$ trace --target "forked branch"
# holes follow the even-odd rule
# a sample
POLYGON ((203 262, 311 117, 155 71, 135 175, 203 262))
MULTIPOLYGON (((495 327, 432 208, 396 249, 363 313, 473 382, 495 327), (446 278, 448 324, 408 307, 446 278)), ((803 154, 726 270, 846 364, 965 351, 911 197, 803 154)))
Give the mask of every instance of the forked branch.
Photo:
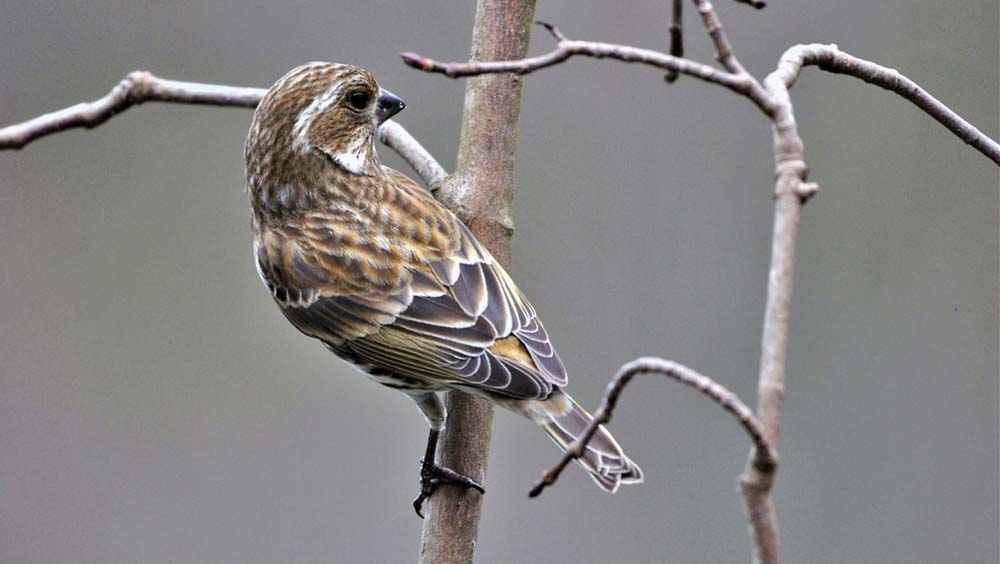
MULTIPOLYGON (((526 74, 561 63, 574 56, 615 59, 623 62, 644 64, 674 73, 683 74, 725 87, 748 98, 772 120, 776 111, 774 99, 759 82, 742 68, 723 32, 717 15, 707 1, 695 0, 696 5, 716 49, 717 58, 726 69, 720 69, 688 59, 653 50, 620 44, 586 41, 570 40, 552 24, 540 22, 557 40, 556 49, 542 55, 516 60, 480 62, 442 62, 411 52, 400 53, 406 65, 428 72, 443 74, 452 78, 507 72, 526 74)), ((1000 145, 927 92, 917 84, 897 71, 843 52, 835 45, 795 45, 782 56, 778 70, 789 79, 789 87, 793 84, 803 66, 815 66, 832 73, 850 75, 901 95, 994 162, 1000 165, 1000 145)))
POLYGON ((608 385, 599 408, 594 412, 594 418, 577 441, 570 446, 556 464, 546 471, 541 479, 535 483, 529 493, 529 497, 536 497, 548 486, 554 484, 565 467, 573 460, 582 457, 585 448, 600 426, 610 421, 621 393, 631 380, 638 374, 658 374, 673 379, 698 390, 718 404, 738 421, 750 438, 755 448, 756 455, 753 464, 763 471, 772 473, 777 464, 777 454, 769 443, 761 422, 750 408, 734 394, 710 378, 676 362, 654 357, 642 357, 622 365, 608 385))
POLYGON ((921 87, 917 83, 893 69, 854 56, 839 49, 837 45, 807 44, 790 47, 782 56, 776 70, 771 76, 784 82, 787 88, 792 88, 803 66, 814 66, 831 73, 849 75, 897 94, 915 105, 965 142, 1000 166, 1000 145, 921 87))
POLYGON ((597 58, 611 58, 625 62, 640 63, 718 84, 745 95, 751 90, 752 82, 748 76, 737 76, 702 63, 656 51, 623 45, 597 42, 570 40, 555 26, 545 22, 536 22, 548 30, 557 40, 557 47, 549 52, 538 56, 508 61, 464 62, 452 62, 444 63, 409 52, 401 53, 401 58, 407 65, 428 72, 440 73, 452 78, 507 72, 526 74, 558 64, 576 55, 597 58))
MULTIPOLYGON (((660 359, 640 359, 622 367, 612 383, 590 429, 530 491, 533 497, 552 483, 573 457, 578 457, 600 423, 607 422, 619 392, 634 374, 651 369, 699 388, 739 418, 755 443, 740 482, 753 537, 755 562, 766 564, 778 564, 778 532, 771 495, 776 464, 776 450, 780 434, 781 404, 784 396, 788 333, 798 225, 802 205, 818 191, 818 184, 808 181, 808 170, 788 90, 792 86, 804 66, 813 65, 830 72, 850 75, 902 95, 994 162, 1000 165, 1000 146, 899 72, 842 52, 834 45, 800 45, 787 50, 776 69, 762 84, 745 70, 725 35, 718 15, 708 0, 693 0, 722 69, 683 58, 680 4, 675 0, 671 27, 670 54, 619 44, 570 40, 553 25, 541 22, 557 40, 556 49, 538 56, 513 60, 443 63, 412 53, 402 53, 403 62, 418 69, 454 77, 504 72, 526 74, 564 62, 575 55, 640 63, 665 70, 668 82, 682 73, 729 89, 750 99, 772 122, 775 169, 775 211, 758 383, 758 405, 756 415, 719 385, 687 368, 660 359)), ((763 2, 746 1, 752 5, 763 8, 763 2)))

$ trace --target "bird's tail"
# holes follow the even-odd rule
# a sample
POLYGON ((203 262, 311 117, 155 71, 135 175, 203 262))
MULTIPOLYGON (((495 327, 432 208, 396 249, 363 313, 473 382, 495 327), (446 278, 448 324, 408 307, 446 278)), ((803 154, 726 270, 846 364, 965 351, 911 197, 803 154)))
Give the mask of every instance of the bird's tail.
MULTIPOLYGON (((614 493, 621 484, 642 483, 643 475, 641 468, 625 455, 617 442, 602 424, 588 443, 582 456, 575 460, 587 470, 591 477, 603 490, 614 493)), ((533 402, 530 416, 539 423, 563 451, 567 450, 577 438, 581 436, 593 418, 588 412, 567 394, 561 391, 556 391, 546 400, 533 402)))

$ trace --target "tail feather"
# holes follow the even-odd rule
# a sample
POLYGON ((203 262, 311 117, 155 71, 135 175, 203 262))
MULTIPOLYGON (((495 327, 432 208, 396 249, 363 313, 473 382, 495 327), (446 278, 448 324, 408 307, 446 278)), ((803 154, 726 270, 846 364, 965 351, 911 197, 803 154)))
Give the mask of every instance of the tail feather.
MULTIPOLYGON (((582 456, 575 460, 587 470, 593 480, 604 490, 613 493, 623 484, 642 483, 643 473, 640 467, 627 457, 611 434, 602 424, 588 443, 582 456)), ((559 390, 543 402, 539 402, 545 413, 545 417, 539 422, 556 444, 564 451, 568 450, 574 441, 582 435, 593 418, 588 412, 567 394, 559 390)))

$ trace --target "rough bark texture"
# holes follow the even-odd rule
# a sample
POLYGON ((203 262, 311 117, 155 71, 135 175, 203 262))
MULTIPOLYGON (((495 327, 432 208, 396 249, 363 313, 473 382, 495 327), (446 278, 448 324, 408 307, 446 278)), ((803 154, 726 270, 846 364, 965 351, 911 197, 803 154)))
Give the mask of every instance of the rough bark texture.
MULTIPOLYGON (((510 238, 513 231, 512 206, 514 187, 514 168, 522 78, 516 74, 481 75, 468 81, 464 107, 462 131, 456 169, 439 197, 447 205, 453 209, 505 267, 510 263, 510 238)), ((472 61, 509 60, 523 58, 527 51, 531 21, 534 10, 534 0, 480 0, 477 9, 471 56, 472 61)))
MULTIPOLYGON (((460 145, 455 173, 439 192, 439 198, 458 214, 475 235, 506 268, 510 263, 510 240, 513 230, 512 212, 517 132, 522 78, 515 74, 476 77, 467 84, 460 145)), ((422 533, 420 560, 421 564, 462 564, 472 562, 481 510, 482 496, 475 491, 443 486, 431 498, 422 533)), ((492 430, 493 408, 484 401, 464 394, 448 393, 447 404, 449 414, 437 462, 483 483, 492 430)), ((478 0, 471 55, 473 60, 502 60, 522 58, 527 53, 535 0, 478 0)))

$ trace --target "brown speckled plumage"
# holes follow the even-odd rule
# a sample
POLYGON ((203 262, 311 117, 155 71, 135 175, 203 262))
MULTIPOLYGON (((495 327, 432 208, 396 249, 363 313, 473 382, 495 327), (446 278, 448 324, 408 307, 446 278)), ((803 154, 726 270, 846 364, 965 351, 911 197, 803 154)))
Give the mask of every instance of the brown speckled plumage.
MULTIPOLYGON (((507 274, 458 219, 411 179, 381 164, 374 146, 378 124, 402 108, 402 102, 380 88, 366 70, 346 65, 313 63, 292 70, 272 87, 256 110, 246 144, 247 192, 253 211, 254 247, 259 274, 287 318, 303 333, 321 340, 333 352, 364 370, 377 382, 404 391, 416 400, 434 429, 441 429, 446 414, 435 392, 454 388, 480 395, 537 421, 564 449, 590 418, 561 388, 567 384, 565 369, 532 307, 507 274)), ((606 430, 592 442, 582 462, 600 486, 613 492, 620 483, 641 481, 641 470, 627 458, 606 430)))

